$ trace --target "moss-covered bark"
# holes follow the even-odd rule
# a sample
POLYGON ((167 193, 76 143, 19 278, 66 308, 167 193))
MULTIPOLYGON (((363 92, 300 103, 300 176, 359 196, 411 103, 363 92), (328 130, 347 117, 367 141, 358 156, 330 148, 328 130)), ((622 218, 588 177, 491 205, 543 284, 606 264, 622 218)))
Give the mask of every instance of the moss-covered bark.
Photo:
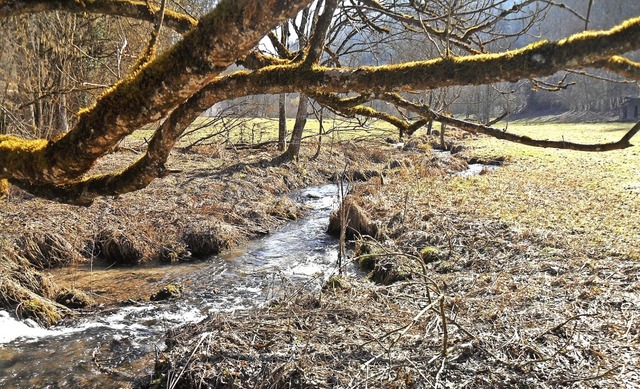
MULTIPOLYGON (((163 172, 163 165, 178 136, 204 110, 217 102, 251 94, 300 92, 310 94, 352 92, 384 98, 386 92, 416 90, 455 85, 472 85, 551 75, 561 69, 586 67, 619 68, 633 76, 637 76, 637 64, 614 55, 640 49, 640 18, 632 19, 608 31, 583 33, 558 42, 541 42, 517 50, 491 55, 478 55, 385 66, 335 69, 300 63, 270 66, 254 71, 240 71, 228 76, 215 77, 224 67, 248 52, 263 34, 305 4, 297 1, 273 0, 257 3, 248 0, 234 1, 223 2, 174 48, 107 92, 96 105, 81 115, 78 127, 56 142, 22 140, 11 136, 0 136, 0 179, 9 178, 11 182, 39 195, 68 202, 85 203, 97 195, 125 193, 145 186, 163 172), (172 110, 172 114, 155 134, 146 155, 125 171, 78 181, 74 181, 123 137, 139 127, 162 117, 172 110)), ((467 130, 482 132, 499 138, 537 146, 599 151, 628 147, 637 129, 630 131, 621 141, 603 145, 577 145, 564 142, 548 142, 515 136, 487 126, 481 126, 441 116, 423 107, 407 107, 429 118, 438 119, 467 130)), ((356 98, 346 104, 350 107, 358 106, 356 98)))
MULTIPOLYGON (((154 23, 159 7, 144 1, 122 0, 87 0, 83 1, 73 0, 58 0, 54 1, 42 0, 2 0, 0 3, 0 18, 47 11, 52 11, 59 10, 71 12, 85 13, 92 13, 116 16, 121 16, 143 20, 154 23)), ((188 15, 170 10, 166 10, 164 16, 164 25, 180 33, 184 33, 192 29, 197 25, 197 21, 188 15)))
POLYGON ((9 184, 8 180, 4 179, 0 179, 0 200, 4 199, 7 197, 9 190, 9 184))
POLYGON ((122 81, 104 94, 94 106, 80 113, 77 126, 59 140, 48 144, 41 152, 16 155, 15 150, 33 147, 30 141, 17 142, 14 148, 0 146, 0 178, 20 179, 34 185, 68 182, 86 172, 98 158, 107 153, 125 136, 144 125, 158 120, 195 93, 236 60, 248 53, 267 32, 288 17, 292 16, 306 4, 303 0, 268 0, 257 3, 250 0, 227 0, 221 2, 212 12, 203 18, 197 27, 175 46, 128 78, 122 81))

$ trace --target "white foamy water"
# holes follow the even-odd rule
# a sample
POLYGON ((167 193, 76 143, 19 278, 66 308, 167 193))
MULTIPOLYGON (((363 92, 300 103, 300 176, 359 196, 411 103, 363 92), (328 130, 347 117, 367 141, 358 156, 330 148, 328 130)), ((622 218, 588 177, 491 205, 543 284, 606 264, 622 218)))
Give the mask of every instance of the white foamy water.
POLYGON ((0 387, 121 387, 133 369, 141 369, 134 362, 164 347, 164 335, 167 330, 184 324, 198 322, 215 312, 230 312, 258 307, 275 299, 303 289, 321 287, 323 277, 336 271, 337 241, 325 233, 329 214, 336 206, 336 186, 324 186, 301 191, 297 198, 309 208, 308 214, 272 234, 253 241, 233 255, 212 258, 175 282, 190 285, 180 299, 129 306, 80 318, 66 325, 45 329, 30 321, 20 321, 13 318, 9 312, 0 312, 0 387), (104 373, 103 368, 127 372, 122 376, 104 373))
POLYGON ((33 338, 37 337, 41 337, 54 334, 56 331, 51 331, 41 327, 38 324, 31 320, 17 320, 10 315, 8 311, 0 310, 0 344, 7 343, 22 337, 29 337, 33 338))

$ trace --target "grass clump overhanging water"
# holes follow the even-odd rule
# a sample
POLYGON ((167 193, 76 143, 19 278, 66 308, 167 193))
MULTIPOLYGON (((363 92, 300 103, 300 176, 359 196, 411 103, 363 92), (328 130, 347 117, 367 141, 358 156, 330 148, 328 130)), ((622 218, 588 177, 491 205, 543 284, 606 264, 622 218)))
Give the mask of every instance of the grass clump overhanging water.
POLYGON ((33 268, 28 260, 20 255, 14 248, 12 243, 4 239, 0 239, 0 302, 2 306, 13 310, 18 317, 29 318, 45 326, 52 325, 59 321, 65 312, 64 307, 52 301, 58 290, 57 285, 53 283, 49 277, 33 268))

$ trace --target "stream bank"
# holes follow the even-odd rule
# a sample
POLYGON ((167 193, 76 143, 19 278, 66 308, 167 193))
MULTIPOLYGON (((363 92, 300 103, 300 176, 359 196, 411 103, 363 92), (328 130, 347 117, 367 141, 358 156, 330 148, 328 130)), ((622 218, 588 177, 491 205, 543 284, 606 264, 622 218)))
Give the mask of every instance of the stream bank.
MULTIPOLYGON (((167 311, 161 302, 152 306, 146 302, 158 285, 176 281, 186 289, 185 301, 198 300, 208 306, 204 312, 245 309, 273 299, 326 267, 318 265, 318 259, 327 257, 327 241, 301 245, 298 253, 286 234, 279 238, 280 232, 264 237, 269 240, 269 250, 250 251, 250 255, 229 251, 222 257, 222 263, 192 263, 182 267, 170 266, 163 269, 153 266, 107 270, 112 264, 103 260, 101 269, 99 259, 75 267, 69 272, 58 270, 51 272, 57 281, 75 289, 85 289, 102 306, 101 313, 93 319, 82 318, 79 324, 38 332, 34 325, 32 335, 36 340, 32 342, 18 341, 3 349, 7 362, 3 367, 12 379, 38 386, 53 382, 66 382, 73 386, 101 386, 104 381, 93 381, 96 374, 120 377, 107 383, 130 382, 134 379, 127 371, 142 372, 139 368, 150 364, 142 358, 162 345, 156 341, 158 334, 178 324, 202 319, 206 314, 195 304, 185 304, 184 309, 167 311), (43 358, 43 353, 57 361, 66 360, 77 361, 61 370, 58 365, 25 375, 32 363, 43 358), (280 267, 278 271, 251 273, 262 265, 273 266, 272 261, 292 253, 297 266, 280 267), (306 263, 297 262, 309 254, 322 253, 306 263), (252 270, 242 270, 241 261, 248 261, 252 270), (238 278, 252 281, 236 287, 238 278), (200 286, 216 284, 213 289, 200 286), (134 276, 126 283, 127 273, 134 276), (75 347, 63 346, 69 342, 74 343, 75 347), (117 308, 124 303, 129 306, 117 308)), ((217 171, 218 184, 207 174, 190 172, 190 178, 182 177, 188 185, 198 184, 196 191, 177 188, 174 198, 160 200, 183 199, 187 196, 194 202, 188 207, 197 214, 177 214, 162 203, 150 209, 142 203, 120 199, 103 199, 98 207, 102 220, 125 217, 131 231, 135 229, 140 239, 128 238, 128 247, 151 237, 176 237, 180 231, 193 231, 179 220, 195 224, 204 219, 217 225, 239 221, 234 227, 243 237, 261 235, 299 214, 298 208, 285 200, 275 186, 270 186, 275 177, 263 173, 271 169, 262 157, 249 164, 240 164, 217 171), (239 199, 233 204, 197 197, 195 193, 211 195, 211 188, 223 183, 224 187, 217 196, 239 199), (259 207, 247 205, 260 198, 259 207), (132 210, 137 212, 137 216, 126 214, 132 210), (170 226, 162 225, 168 220, 173 220, 170 226), (278 212, 260 211, 279 208, 278 212), (212 205, 202 204, 210 200, 212 205), (264 220, 276 220, 270 224, 264 220), (119 202, 122 208, 114 206, 119 202)), ((386 176, 403 175, 408 167, 418 167, 435 175, 446 175, 448 163, 432 157, 423 150, 412 153, 403 152, 395 157, 392 150, 376 149, 368 154, 365 147, 348 143, 342 153, 355 161, 352 177, 363 175, 357 171, 384 171, 386 176)), ((308 165, 292 164, 284 167, 296 172, 278 178, 284 194, 295 177, 303 183, 312 181, 311 177, 324 180, 330 171, 326 167, 309 172, 308 165)), ((78 228, 77 221, 85 218, 90 219, 96 210, 91 210, 84 215, 72 214, 73 222, 56 214, 61 209, 53 206, 48 222, 62 222, 62 231, 67 226, 78 228)), ((305 239, 324 236, 326 213, 317 224, 323 227, 313 234, 301 228, 305 239)), ((321 201, 328 196, 322 194, 309 194, 307 202, 321 201)), ((75 237, 75 244, 80 240, 82 244, 77 252, 81 254, 86 252, 86 238, 75 237)), ((112 236, 127 237, 127 228, 118 228, 112 236)), ((145 263, 152 257, 141 254, 139 262, 145 263)), ((453 171, 465 164, 457 159, 453 171)), ((161 184, 154 189, 166 192, 167 188, 161 184)), ((324 283, 320 279, 312 284, 318 287, 324 283)), ((284 168, 280 167, 272 173, 277 176, 284 168)), ((23 199, 25 203, 39 201, 35 199, 23 199)), ((100 229, 94 236, 104 236, 100 229)))
MULTIPOLYGON (((466 169, 464 159, 454 158, 444 162, 430 153, 428 145, 406 151, 397 150, 387 144, 344 142, 328 147, 316 160, 303 155, 300 162, 272 163, 277 151, 242 150, 235 152, 225 150, 214 153, 206 149, 199 153, 175 151, 171 156, 167 168, 181 167, 168 177, 156 180, 146 189, 114 198, 99 198, 91 207, 80 208, 36 199, 14 188, 0 209, 0 279, 2 287, 0 303, 9 310, 48 326, 71 312, 59 303, 79 307, 107 307, 132 301, 142 301, 163 286, 164 272, 153 269, 156 263, 186 263, 237 247, 250 240, 274 231, 304 212, 284 196, 289 192, 330 181, 341 175, 347 165, 347 177, 355 180, 403 171, 408 166, 418 166, 437 175, 466 169), (112 267, 121 265, 117 283, 112 282, 112 275, 98 270, 112 267)), ((116 170, 136 159, 137 155, 126 150, 107 157, 96 166, 93 173, 116 170)), ((166 267, 167 273, 180 272, 172 267, 166 267)))
POLYGON ((244 311, 295 293, 319 289, 336 268, 337 242, 325 233, 327 219, 336 202, 336 185, 307 188, 296 195, 297 202, 303 204, 307 210, 306 216, 285 226, 274 233, 246 244, 241 249, 188 266, 188 270, 165 280, 181 287, 182 293, 179 299, 154 302, 138 302, 132 305, 84 316, 70 324, 44 329, 29 324, 13 321, 3 312, 0 317, 5 332, 2 337, 0 370, 4 373, 0 379, 0 386, 7 387, 120 387, 131 384, 138 377, 147 375, 153 353, 163 350, 162 337, 167 330, 184 324, 198 322, 215 313, 244 311))
MULTIPOLYGON (((640 379, 637 367, 640 363, 640 297, 640 263, 624 253, 592 249, 587 245, 574 245, 563 230, 549 225, 547 229, 531 227, 527 221, 497 217, 491 206, 528 206, 532 193, 510 185, 531 182, 530 160, 523 164, 514 158, 505 167, 470 177, 426 170, 417 163, 392 175, 355 186, 351 200, 379 226, 376 239, 365 239, 358 244, 369 246, 356 260, 372 256, 370 277, 376 281, 376 266, 383 270, 402 269, 402 277, 387 285, 348 278, 318 292, 298 294, 261 308, 230 314, 224 313, 170 332, 148 387, 251 388, 314 388, 532 387, 543 388, 634 387, 640 379), (524 203, 509 203, 514 197, 482 207, 482 199, 491 198, 497 201, 501 195, 515 196, 524 203)), ((536 201, 546 205, 566 203, 549 192, 534 192, 536 201)), ((553 170, 539 163, 536 172, 546 179, 553 170)))

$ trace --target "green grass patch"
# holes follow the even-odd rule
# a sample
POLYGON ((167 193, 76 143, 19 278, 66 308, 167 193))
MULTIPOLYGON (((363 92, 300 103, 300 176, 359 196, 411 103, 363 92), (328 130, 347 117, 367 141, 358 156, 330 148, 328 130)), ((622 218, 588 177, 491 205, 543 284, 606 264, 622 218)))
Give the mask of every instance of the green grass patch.
MULTIPOLYGON (((637 239, 640 229, 637 216, 640 212, 640 146, 602 153, 591 153, 530 147, 485 137, 466 141, 473 155, 485 160, 504 156, 507 161, 503 167, 488 174, 467 178, 442 179, 436 184, 430 183, 417 187, 418 196, 438 199, 439 206, 454 207, 462 211, 519 225, 521 229, 546 233, 551 238, 564 240, 574 247, 587 248, 582 252, 628 256, 640 260, 640 249, 637 239)), ((508 130, 538 138, 561 139, 583 142, 599 142, 617 140, 630 128, 631 124, 610 123, 598 124, 528 124, 510 125, 508 130)), ((634 141, 640 144, 640 137, 634 141)))

